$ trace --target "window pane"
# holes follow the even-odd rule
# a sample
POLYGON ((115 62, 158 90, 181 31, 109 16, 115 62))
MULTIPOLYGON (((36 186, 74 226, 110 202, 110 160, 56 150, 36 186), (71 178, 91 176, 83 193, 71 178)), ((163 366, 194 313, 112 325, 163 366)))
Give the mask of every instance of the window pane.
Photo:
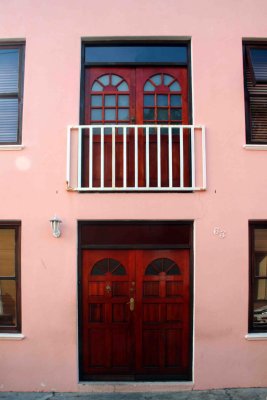
POLYGON ((151 82, 147 81, 144 87, 144 91, 155 91, 155 86, 153 86, 151 82))
POLYGON ((181 95, 171 95, 171 106, 181 106, 181 95))
POLYGON ((93 95, 92 97, 91 95, 91 105, 94 106, 102 106, 102 96, 93 95))
POLYGON ((109 75, 105 75, 101 76, 98 80, 100 82, 105 86, 107 86, 109 83, 109 77, 110 79, 109 75))
POLYGON ((253 307, 253 323, 254 327, 260 327, 264 325, 267 325, 267 300, 263 301, 258 301, 254 302, 253 307))
POLYGON ((97 82, 95 82, 92 87, 92 91, 103 91, 103 87, 97 82))
POLYGON ((155 104, 155 100, 154 95, 145 95, 144 98, 144 106, 152 106, 152 108, 155 104))
POLYGON ((0 52, 0 93, 18 93, 18 82, 19 60, 19 49, 1 49, 0 52))
POLYGON ((267 251, 267 229, 255 229, 254 232, 254 242, 255 250, 258 251, 267 251))
POLYGON ((155 115, 153 107, 152 109, 145 108, 144 111, 144 120, 153 120, 155 119, 155 115))
POLYGON ((153 83, 157 86, 161 84, 161 75, 156 75, 150 78, 153 83))
POLYGON ((121 83, 117 86, 117 89, 120 91, 127 91, 129 90, 128 85, 125 81, 121 83))
POLYGON ((171 109, 171 120, 181 120, 182 118, 182 110, 180 109, 171 109))
POLYGON ((187 61, 187 45, 167 45, 163 46, 157 45, 150 45, 146 46, 136 45, 128 46, 130 45, 112 46, 86 46, 85 51, 85 62, 102 62, 106 63, 111 62, 129 63, 130 62, 138 63, 143 62, 156 63, 163 62, 167 63, 174 62, 185 64, 187 61))
POLYGON ((116 96, 114 95, 105 95, 105 106, 116 106, 116 96))
POLYGON ((15 230, 13 229, 0 229, 0 276, 15 276, 15 230))
POLYGON ((170 85, 170 90, 173 91, 180 91, 181 89, 180 84, 179 86, 178 82, 175 81, 175 82, 170 85))
POLYGON ((17 142, 18 122, 18 99, 12 99, 2 98, 0 101, 0 142, 17 142))
POLYGON ((163 79, 165 87, 166 86, 168 86, 174 79, 172 76, 164 74, 164 79, 163 79))
POLYGON ((112 75, 111 78, 111 83, 114 87, 115 86, 122 80, 122 78, 116 75, 112 75))
POLYGON ((105 112, 105 120, 108 121, 112 121, 116 120, 116 116, 115 109, 106 109, 105 112))
POLYGON ((127 95, 119 95, 118 98, 118 106, 125 107, 129 106, 129 96, 127 95))
POLYGON ((101 110, 96 109, 92 109, 94 110, 91 110, 91 120, 94 121, 98 120, 102 120, 102 110, 100 109, 101 110))
POLYGON ((166 120, 164 121, 168 120, 168 110, 164 109, 158 109, 158 116, 157 118, 159 121, 166 120))
POLYGON ((266 83, 267 81, 267 49, 253 48, 250 51, 252 66, 254 74, 255 79, 257 83, 266 83))
POLYGON ((157 106, 168 106, 168 95, 158 95, 157 98, 157 106))
POLYGON ((255 276, 266 277, 267 277, 267 255, 265 254, 256 254, 255 257, 255 276))
POLYGON ((15 326, 17 322, 16 319, 16 282, 13 280, 0 280, 0 326, 15 326))
POLYGON ((118 120, 122 121, 127 120, 129 120, 129 109, 119 109, 118 112, 118 120))

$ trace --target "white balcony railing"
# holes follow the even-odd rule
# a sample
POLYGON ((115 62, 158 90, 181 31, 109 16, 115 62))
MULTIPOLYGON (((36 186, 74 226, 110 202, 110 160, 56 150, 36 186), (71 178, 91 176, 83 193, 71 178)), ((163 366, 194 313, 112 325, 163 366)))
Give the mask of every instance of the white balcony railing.
POLYGON ((79 125, 68 127, 67 140, 67 189, 78 191, 110 191, 114 192, 119 191, 197 191, 206 189, 206 158, 205 127, 200 125, 79 125))

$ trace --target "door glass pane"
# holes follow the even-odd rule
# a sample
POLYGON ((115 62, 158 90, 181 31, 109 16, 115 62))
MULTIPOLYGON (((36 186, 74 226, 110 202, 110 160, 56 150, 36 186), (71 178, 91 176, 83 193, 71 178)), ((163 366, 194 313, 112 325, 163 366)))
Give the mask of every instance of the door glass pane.
POLYGON ((105 112, 105 120, 108 121, 112 121, 116 120, 116 114, 115 109, 106 109, 105 112))
POLYGON ((153 108, 149 109, 150 108, 145 108, 144 111, 144 120, 154 120, 155 118, 155 113, 153 108))
POLYGON ((171 95, 171 106, 181 106, 181 95, 171 95))
POLYGON ((11 276, 15 276, 15 230, 13 229, 0 229, 0 276, 7 276, 5 277, 11 276))
POLYGON ((171 120, 181 120, 182 116, 182 114, 181 109, 171 109, 171 120))
POLYGON ((98 82, 94 82, 93 86, 92 87, 92 91, 103 91, 103 86, 101 86, 98 82))
POLYGON ((147 81, 144 87, 144 91, 155 91, 155 87, 154 84, 153 86, 151 82, 147 81))
POLYGON ((115 86, 123 79, 117 75, 112 75, 111 78, 111 83, 114 87, 115 86))
POLYGON ((129 120, 129 109, 118 109, 118 120, 122 121, 125 120, 129 120))
POLYGON ((94 121, 98 120, 102 120, 102 110, 100 109, 101 110, 96 109, 92 109, 94 110, 91 110, 91 120, 94 121))
POLYGON ((126 107, 129 106, 129 96, 127 95, 119 95, 118 98, 118 106, 122 107, 126 107))
POLYGON ((161 75, 159 74, 157 75, 156 75, 151 78, 150 78, 153 83, 157 86, 161 84, 161 75))
POLYGON ((19 61, 19 49, 1 49, 0 52, 0 93, 18 93, 18 83, 19 61))
POLYGON ((173 91, 180 91, 181 89, 181 88, 177 81, 176 81, 170 85, 170 90, 173 91))
POLYGON ((98 79, 100 83, 101 82, 104 86, 107 86, 109 83, 110 76, 108 75, 104 75, 102 76, 98 79))
POLYGON ((18 99, 11 98, 2 98, 0 101, 0 142, 17 142, 18 122, 18 99))
POLYGON ((165 87, 166 86, 167 86, 172 82, 174 78, 172 76, 164 74, 164 79, 163 79, 165 87))
POLYGON ((157 106, 168 106, 168 95, 158 95, 157 98, 157 106))
POLYGON ((116 106, 116 96, 114 95, 105 95, 105 106, 116 106))
POLYGON ((124 82, 120 83, 117 88, 119 91, 128 91, 129 89, 127 84, 124 80, 124 82))
POLYGON ((94 106, 102 106, 102 96, 100 95, 101 96, 97 95, 92 95, 91 98, 91 105, 94 106))
POLYGON ((164 109, 158 109, 158 115, 157 119, 160 121, 164 120, 168 120, 168 110, 164 109))
POLYGON ((13 280, 0 280, 0 326, 15 326, 16 324, 16 282, 13 280))
POLYGON ((154 105, 155 101, 154 95, 145 95, 144 98, 144 106, 152 106, 152 108, 155 104, 154 105))

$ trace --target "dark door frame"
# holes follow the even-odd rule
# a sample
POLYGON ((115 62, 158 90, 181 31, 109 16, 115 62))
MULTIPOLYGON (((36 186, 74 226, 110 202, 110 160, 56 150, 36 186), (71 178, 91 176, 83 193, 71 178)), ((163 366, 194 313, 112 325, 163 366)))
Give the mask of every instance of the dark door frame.
MULTIPOLYGON (((90 377, 84 375, 82 369, 83 354, 82 349, 82 291, 81 277, 82 269, 82 249, 89 249, 163 249, 189 249, 190 255, 189 270, 190 284, 190 316, 189 329, 190 335, 189 339, 190 347, 190 370, 187 376, 178 377, 173 379, 175 381, 192 381, 192 375, 193 340, 193 308, 194 296, 193 289, 194 275, 193 254, 194 248, 193 237, 194 221, 190 220, 185 221, 169 220, 93 220, 79 220, 77 225, 78 233, 78 281, 78 337, 79 359, 79 382, 90 381, 90 377), (95 226, 104 228, 120 225, 126 227, 133 226, 137 229, 143 229, 140 227, 145 227, 151 229, 154 225, 155 229, 162 227, 166 229, 171 226, 171 229, 177 229, 177 236, 172 239, 169 244, 153 243, 115 243, 112 236, 109 243, 101 243, 100 239, 92 234, 90 240, 85 240, 85 235, 82 230, 89 228, 91 233, 95 226), (186 233, 183 236, 183 227, 186 233)), ((155 380, 156 381, 165 381, 163 377, 155 380)))

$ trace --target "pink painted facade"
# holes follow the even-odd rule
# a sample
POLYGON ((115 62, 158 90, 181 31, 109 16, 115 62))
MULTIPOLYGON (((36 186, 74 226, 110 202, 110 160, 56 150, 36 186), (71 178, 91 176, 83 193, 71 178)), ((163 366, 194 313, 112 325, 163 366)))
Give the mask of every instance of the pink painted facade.
POLYGON ((203 1, 191 0, 173 1, 121 0, 93 2, 82 0, 35 1, 31 0, 1 0, 0 27, 0 40, 5 41, 25 40, 25 62, 22 142, 24 148, 18 151, 0 151, 0 180, 1 194, 0 220, 21 220, 21 256, 22 330, 24 340, 0 339, 0 388, 4 391, 111 391, 199 389, 267 386, 266 361, 266 340, 250 341, 245 338, 248 332, 249 239, 248 220, 267 220, 266 197, 266 151, 246 150, 243 70, 242 39, 266 39, 266 23, 267 5, 265 1, 203 1), (65 183, 66 167, 67 125, 79 125, 81 53, 82 39, 109 38, 191 39, 193 123, 205 125, 207 136, 207 190, 193 193, 80 193, 67 191, 65 183), (193 378, 192 382, 152 383, 146 384, 80 383, 78 376, 77 220, 194 220, 193 378), (62 220, 62 235, 58 240, 52 236, 49 221, 55 212, 62 220), (224 238, 214 234, 215 227, 225 232, 224 238))

